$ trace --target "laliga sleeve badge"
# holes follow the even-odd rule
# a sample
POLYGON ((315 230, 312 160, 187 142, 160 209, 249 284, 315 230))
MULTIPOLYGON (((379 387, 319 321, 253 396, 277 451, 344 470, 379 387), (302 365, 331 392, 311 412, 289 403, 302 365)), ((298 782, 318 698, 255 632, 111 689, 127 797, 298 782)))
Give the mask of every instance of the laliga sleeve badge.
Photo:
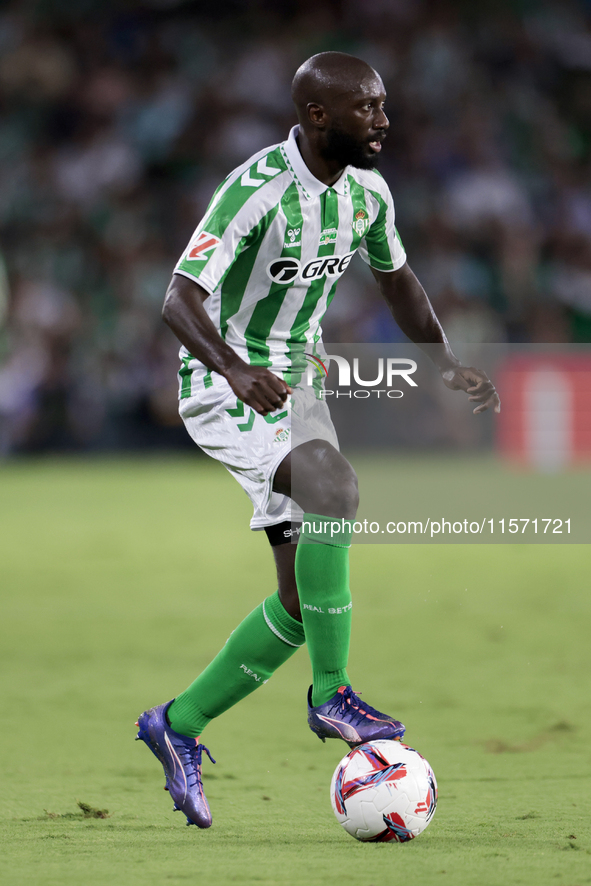
POLYGON ((209 259, 212 253, 219 244, 221 242, 219 238, 204 231, 201 231, 190 246, 186 258, 188 260, 201 260, 205 261, 209 259))

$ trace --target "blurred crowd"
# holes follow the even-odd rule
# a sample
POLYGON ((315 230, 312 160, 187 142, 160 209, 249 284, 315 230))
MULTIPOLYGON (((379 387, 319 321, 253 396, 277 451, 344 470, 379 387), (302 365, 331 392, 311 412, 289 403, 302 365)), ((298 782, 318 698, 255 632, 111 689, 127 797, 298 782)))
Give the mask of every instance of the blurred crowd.
MULTIPOLYGON (((223 4, 161 0, 140 3, 90 0, 22 0, 2 4, 0 17, 0 453, 181 445, 189 441, 176 416, 177 343, 159 317, 172 269, 222 177, 255 151, 284 139, 295 120, 289 93, 294 70, 312 53, 334 48, 363 57, 382 74, 388 93, 389 136, 380 167, 394 195, 399 230, 413 268, 426 288, 452 342, 575 342, 591 340, 591 0, 507 0, 476 4, 454 0, 226 0, 223 4)), ((342 280, 324 325, 325 341, 403 341, 362 262, 355 262, 342 280)))

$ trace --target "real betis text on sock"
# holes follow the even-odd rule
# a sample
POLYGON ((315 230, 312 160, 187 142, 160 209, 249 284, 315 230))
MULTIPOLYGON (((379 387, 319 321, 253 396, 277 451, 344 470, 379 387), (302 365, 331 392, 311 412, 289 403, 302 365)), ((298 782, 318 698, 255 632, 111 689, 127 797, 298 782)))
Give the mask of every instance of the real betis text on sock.
POLYGON ((265 600, 242 621, 229 637, 224 647, 193 683, 174 700, 167 713, 170 725, 174 731, 186 736, 198 737, 209 722, 261 686, 271 677, 275 670, 291 657, 305 641, 303 625, 288 614, 281 603, 277 591, 265 600))
POLYGON ((342 685, 349 685, 350 681, 346 670, 350 645, 352 601, 349 586, 349 550, 352 535, 351 522, 314 514, 304 514, 301 532, 295 559, 295 570, 303 623, 313 674, 312 705, 317 706, 329 700, 342 685))

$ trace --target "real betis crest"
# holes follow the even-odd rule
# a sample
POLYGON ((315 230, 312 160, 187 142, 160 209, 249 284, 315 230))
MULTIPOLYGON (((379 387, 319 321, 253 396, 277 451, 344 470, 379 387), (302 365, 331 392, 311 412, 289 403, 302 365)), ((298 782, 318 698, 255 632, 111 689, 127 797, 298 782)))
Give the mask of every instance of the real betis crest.
POLYGON ((353 230, 361 237, 365 234, 368 228, 370 223, 365 211, 364 210, 360 210, 356 213, 354 222, 352 224, 353 230))

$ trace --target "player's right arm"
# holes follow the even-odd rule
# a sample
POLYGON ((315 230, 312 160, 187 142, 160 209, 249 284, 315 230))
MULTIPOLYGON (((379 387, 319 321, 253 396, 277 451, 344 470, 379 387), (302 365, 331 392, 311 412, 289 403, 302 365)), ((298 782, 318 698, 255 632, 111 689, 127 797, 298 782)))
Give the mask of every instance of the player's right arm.
POLYGON ((174 274, 167 291, 162 314, 163 319, 190 354, 210 369, 225 377, 237 397, 257 412, 263 415, 282 407, 291 389, 284 381, 264 367, 250 365, 243 361, 229 345, 223 340, 206 311, 203 303, 209 294, 200 285, 186 277, 174 274))

